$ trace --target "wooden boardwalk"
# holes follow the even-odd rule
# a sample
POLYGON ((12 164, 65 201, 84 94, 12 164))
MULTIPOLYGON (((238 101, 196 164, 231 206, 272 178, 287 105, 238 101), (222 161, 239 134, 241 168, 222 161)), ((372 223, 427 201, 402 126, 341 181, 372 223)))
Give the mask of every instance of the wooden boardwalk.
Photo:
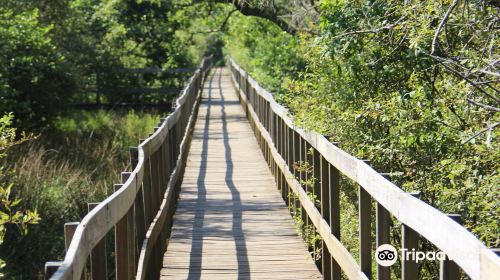
POLYGON ((174 220, 171 237, 167 252, 164 257, 161 279, 318 279, 322 278, 307 250, 303 242, 297 235, 293 221, 276 187, 275 182, 261 153, 254 135, 238 100, 227 69, 217 68, 214 74, 207 79, 190 149, 179 201, 174 220))

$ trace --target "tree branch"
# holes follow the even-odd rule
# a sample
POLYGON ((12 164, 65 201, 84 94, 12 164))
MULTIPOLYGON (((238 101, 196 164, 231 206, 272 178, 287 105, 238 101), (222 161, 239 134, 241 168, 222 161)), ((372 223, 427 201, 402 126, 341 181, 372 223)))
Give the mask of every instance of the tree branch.
POLYGON ((431 54, 434 54, 435 52, 436 46, 438 42, 438 38, 440 33, 446 24, 447 21, 453 10, 457 5, 459 0, 454 0, 454 1, 450 6, 443 18, 437 29, 432 42, 431 54))
POLYGON ((219 32, 223 30, 227 24, 231 16, 237 11, 239 10, 235 9, 229 12, 224 20, 218 29, 205 31, 200 31, 191 33, 189 38, 188 41, 191 41, 194 35, 199 34, 207 34, 212 33, 219 32))
POLYGON ((473 81, 471 80, 467 77, 454 69, 446 64, 446 62, 450 62, 450 61, 444 58, 437 56, 424 52, 424 53, 437 61, 442 65, 448 70, 454 74, 460 77, 479 91, 493 100, 498 103, 500 103, 499 99, 493 96, 480 87, 473 81))
POLYGON ((485 128, 478 132, 473 135, 461 144, 465 144, 469 142, 477 137, 481 134, 489 130, 491 130, 497 126, 500 125, 500 122, 496 122, 490 126, 485 128))
POLYGON ((481 107, 486 110, 491 111, 500 112, 500 108, 499 108, 492 106, 480 103, 471 99, 467 98, 466 100, 470 103, 477 106, 481 107))
POLYGON ((336 39, 351 35, 365 34, 376 33, 380 32, 380 31, 393 29, 396 26, 403 20, 407 17, 405 16, 403 16, 400 18, 395 22, 375 29, 369 30, 357 30, 344 33, 335 36, 331 39, 336 39))
MULTIPOLYGON (((246 1, 233 0, 232 3, 236 9, 240 11, 243 15, 250 16, 255 16, 266 19, 276 24, 283 30, 293 35, 295 35, 299 30, 292 26, 287 22, 279 15, 278 11, 274 10, 274 7, 270 10, 263 8, 253 7, 249 5, 246 1)), ((228 0, 221 2, 230 2, 228 0)))

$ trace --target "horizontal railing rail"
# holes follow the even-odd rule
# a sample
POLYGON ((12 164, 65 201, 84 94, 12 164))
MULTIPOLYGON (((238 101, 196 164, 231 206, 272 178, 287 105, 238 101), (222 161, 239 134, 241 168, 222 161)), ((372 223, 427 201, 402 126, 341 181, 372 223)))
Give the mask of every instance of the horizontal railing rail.
POLYGON ((147 139, 140 141, 139 146, 130 150, 132 171, 122 173, 122 183, 115 185, 115 192, 102 202, 89 204, 89 213, 78 223, 65 223, 65 240, 67 251, 63 262, 46 262, 46 277, 52 279, 80 279, 85 273, 88 259, 90 255, 90 279, 108 279, 110 275, 107 270, 108 257, 106 245, 106 238, 114 227, 114 251, 115 279, 151 279, 158 278, 162 259, 172 221, 176 195, 184 167, 189 143, 204 81, 212 64, 212 56, 202 59, 200 68, 196 70, 183 91, 176 101, 174 110, 167 117, 162 119, 155 131, 147 139))
MULTIPOLYGON (((305 224, 312 225, 321 237, 323 243, 317 245, 321 250, 319 266, 325 279, 340 279, 342 270, 349 279, 371 279, 374 252, 372 244, 373 239, 377 246, 390 243, 391 216, 402 223, 401 234, 401 249, 418 250, 420 243, 426 240, 444 252, 449 259, 442 260, 440 264, 440 279, 459 279, 459 268, 473 279, 498 279, 500 272, 500 259, 495 253, 480 242, 476 237, 455 221, 454 216, 447 215, 432 207, 413 195, 404 191, 375 170, 365 161, 359 160, 345 152, 320 134, 297 127, 288 111, 274 100, 273 96, 263 88, 231 59, 229 63, 233 81, 264 155, 275 177, 279 189, 290 208, 296 207, 301 209, 302 219, 305 224), (359 263, 340 240, 340 218, 341 214, 339 192, 341 174, 349 178, 358 185, 359 263), (307 172, 295 167, 300 163, 306 163, 312 170, 307 172), (372 229, 372 214, 374 208, 376 212, 374 223, 376 227, 372 229), (319 205, 312 201, 310 194, 320 200, 319 205)), ((403 260, 401 264, 401 279, 417 279, 419 274, 419 264, 412 260, 403 260)), ((390 279, 390 268, 378 265, 376 271, 377 279, 390 279)))

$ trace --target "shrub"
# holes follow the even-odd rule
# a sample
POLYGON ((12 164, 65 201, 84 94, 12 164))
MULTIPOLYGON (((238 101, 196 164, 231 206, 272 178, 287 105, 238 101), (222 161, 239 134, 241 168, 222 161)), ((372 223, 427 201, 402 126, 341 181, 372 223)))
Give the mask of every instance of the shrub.
POLYGON ((64 64, 64 57, 56 51, 55 46, 47 36, 52 26, 42 26, 38 20, 38 10, 34 9, 24 11, 20 11, 2 6, 0 10, 0 37, 2 41, 0 48, 0 98, 0 112, 15 112, 17 125, 31 128, 41 124, 46 124, 63 109, 70 99, 75 90, 75 86, 64 64))
POLYGON ((100 202, 113 192, 113 183, 119 182, 121 172, 129 169, 128 147, 137 145, 139 137, 145 137, 159 121, 159 116, 155 114, 128 112, 121 113, 101 111, 95 112, 75 112, 68 116, 58 118, 53 128, 45 130, 37 140, 17 147, 9 156, 10 167, 13 171, 9 177, 15 188, 12 194, 17 198, 22 198, 22 206, 38 210, 42 219, 40 223, 32 227, 27 235, 21 237, 12 233, 7 234, 2 253, 8 263, 6 270, 8 277, 14 279, 31 279, 43 277, 43 265, 46 261, 64 258, 63 224, 67 222, 80 221, 87 212, 87 202, 100 202))

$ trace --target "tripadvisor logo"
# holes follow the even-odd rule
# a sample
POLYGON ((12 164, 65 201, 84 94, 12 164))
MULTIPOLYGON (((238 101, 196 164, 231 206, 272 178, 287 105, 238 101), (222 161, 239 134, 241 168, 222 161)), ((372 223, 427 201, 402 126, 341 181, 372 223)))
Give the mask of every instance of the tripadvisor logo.
POLYGON ((388 244, 384 244, 380 246, 377 249, 375 254, 377 263, 382 266, 386 266, 385 267, 393 265, 397 260, 398 256, 397 255, 397 250, 392 245, 388 244))
MULTIPOLYGON (((433 252, 426 252, 416 251, 413 249, 410 251, 406 249, 401 249, 401 259, 407 261, 407 260, 414 261, 418 263, 425 260, 446 260, 446 255, 443 251, 433 252)), ((392 265, 396 262, 398 258, 398 254, 396 248, 389 244, 383 244, 377 248, 375 253, 376 261, 379 265, 387 267, 392 265)))

